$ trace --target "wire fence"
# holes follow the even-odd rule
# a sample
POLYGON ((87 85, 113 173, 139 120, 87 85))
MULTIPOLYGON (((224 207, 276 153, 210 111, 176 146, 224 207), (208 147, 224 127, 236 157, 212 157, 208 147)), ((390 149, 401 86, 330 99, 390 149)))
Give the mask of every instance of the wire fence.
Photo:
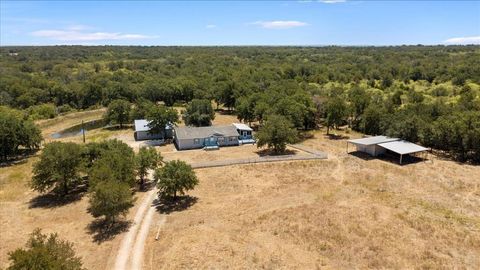
POLYGON ((248 164, 264 163, 269 162, 290 161, 307 160, 312 160, 325 159, 327 158, 316 156, 303 156, 285 155, 287 156, 267 157, 252 158, 244 159, 238 159, 224 160, 212 161, 195 163, 189 164, 194 168, 200 168, 219 167, 235 165, 248 164))

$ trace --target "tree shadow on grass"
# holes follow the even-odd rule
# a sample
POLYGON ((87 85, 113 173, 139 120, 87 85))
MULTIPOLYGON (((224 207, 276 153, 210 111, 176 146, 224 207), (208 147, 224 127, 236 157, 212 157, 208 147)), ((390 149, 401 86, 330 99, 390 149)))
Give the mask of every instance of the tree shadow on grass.
POLYGON ((331 140, 345 140, 350 138, 350 136, 348 136, 340 134, 329 134, 324 136, 331 140))
POLYGON ((147 192, 151 190, 155 187, 155 182, 151 180, 145 179, 144 179, 145 181, 143 185, 139 185, 137 191, 140 192, 147 192))
POLYGON ((50 191, 49 193, 39 195, 33 198, 29 202, 29 208, 51 208, 60 207, 80 200, 86 193, 89 188, 85 185, 81 185, 72 190, 65 196, 60 195, 54 191, 50 191))
POLYGON ((270 149, 262 149, 254 152, 257 154, 261 157, 277 156, 294 155, 298 152, 297 150, 287 149, 283 152, 277 153, 270 149))
POLYGON ((38 151, 38 149, 30 150, 25 149, 21 149, 17 155, 6 160, 1 159, 0 162, 0 167, 8 167, 17 165, 24 164, 27 162, 29 158, 37 155, 38 151))
POLYGON ((194 205, 199 200, 197 199, 199 198, 186 195, 187 196, 179 196, 175 199, 171 198, 158 199, 154 200, 153 204, 156 208, 159 213, 164 214, 169 214, 173 212, 176 212, 183 211, 194 205))
POLYGON ((88 233, 93 235, 94 242, 99 244, 106 241, 113 239, 117 235, 128 230, 132 223, 131 221, 125 220, 119 220, 112 224, 108 223, 103 219, 96 219, 90 223, 87 227, 88 233))

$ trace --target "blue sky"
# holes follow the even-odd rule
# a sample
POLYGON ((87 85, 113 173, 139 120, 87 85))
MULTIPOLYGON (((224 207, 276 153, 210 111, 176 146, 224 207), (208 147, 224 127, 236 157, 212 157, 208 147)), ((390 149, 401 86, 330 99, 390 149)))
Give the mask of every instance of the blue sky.
POLYGON ((67 44, 100 45, 107 44, 120 45, 390 45, 413 44, 480 44, 480 1, 351 1, 347 0, 295 1, 181 1, 174 2, 144 1, 12 1, 0 0, 0 45, 46 45, 67 44))

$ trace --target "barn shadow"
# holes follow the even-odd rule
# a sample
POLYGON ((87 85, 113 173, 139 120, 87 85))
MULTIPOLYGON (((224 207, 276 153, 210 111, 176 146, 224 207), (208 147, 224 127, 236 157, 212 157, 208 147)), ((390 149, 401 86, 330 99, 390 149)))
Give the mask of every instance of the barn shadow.
POLYGON ((176 199, 170 198, 159 199, 155 199, 152 204, 155 206, 157 211, 162 214, 169 214, 173 212, 178 212, 183 211, 187 209, 197 203, 198 199, 199 198, 187 195, 185 196, 177 196, 177 198, 176 199))
POLYGON ((106 241, 113 239, 117 235, 123 232, 126 232, 132 224, 132 222, 127 220, 119 220, 112 224, 108 224, 104 219, 96 219, 90 223, 87 227, 87 232, 92 235, 93 235, 93 239, 95 243, 99 244, 106 241))
POLYGON ((402 160, 402 164, 399 163, 400 156, 395 154, 387 153, 388 154, 379 155, 375 157, 372 156, 367 153, 359 151, 353 151, 348 153, 348 154, 362 159, 366 161, 373 160, 375 159, 390 163, 397 165, 403 166, 407 165, 414 164, 426 161, 427 159, 421 157, 410 155, 404 155, 402 160))
POLYGON ((51 191, 45 194, 39 195, 33 198, 29 202, 29 208, 52 208, 59 207, 81 200, 83 196, 87 193, 88 188, 86 184, 82 184, 71 190, 67 195, 63 196, 54 191, 51 191))

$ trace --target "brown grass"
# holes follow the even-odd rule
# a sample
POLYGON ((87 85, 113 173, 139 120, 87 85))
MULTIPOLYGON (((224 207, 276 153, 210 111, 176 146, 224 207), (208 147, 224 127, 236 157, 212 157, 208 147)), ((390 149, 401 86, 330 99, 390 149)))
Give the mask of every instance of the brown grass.
MULTIPOLYGON (((462 268, 477 269, 480 264, 480 167, 430 157, 429 161, 402 166, 386 160, 355 157, 345 152, 345 139, 333 139, 324 135, 324 131, 320 131, 302 144, 329 153, 329 160, 259 164, 202 169, 195 170, 201 182, 189 195, 197 199, 186 210, 170 212, 160 232, 160 240, 154 241, 157 228, 155 219, 148 237, 144 262, 145 268, 257 268, 306 269, 319 268, 336 269, 365 268, 462 268)), ((73 242, 87 269, 104 269, 112 267, 122 233, 106 241, 96 243, 88 228, 93 219, 87 212, 88 200, 86 196, 63 205, 57 205, 32 207, 31 201, 39 195, 29 189, 27 183, 31 176, 31 168, 37 157, 33 157, 16 165, 0 168, 0 268, 8 267, 7 252, 24 245, 33 228, 40 227, 46 232, 58 232, 60 236, 73 242)), ((179 158, 193 162, 259 155, 255 146, 232 147, 210 152, 200 151, 177 152, 169 145, 156 148, 168 159, 179 158)), ((87 140, 101 140, 107 138, 119 138, 135 146, 131 129, 121 130, 98 130, 87 133, 87 140)), ((79 121, 97 117, 100 113, 71 116, 68 120, 45 124, 43 132, 51 133, 75 124, 79 121)), ((216 117, 215 124, 236 122, 235 116, 222 115, 216 117)), ((337 130, 338 135, 357 137, 362 135, 354 133, 346 134, 337 130)), ((82 137, 78 136, 63 140, 80 142, 82 137)), ((129 217, 136 212, 133 208, 129 217)), ((154 218, 161 218, 158 212, 154 218)), ((145 193, 137 193, 140 198, 145 193)))
MULTIPOLYGON (((367 160, 345 153, 345 140, 333 140, 316 131, 315 138, 307 140, 304 144, 329 153, 329 160, 248 165, 196 170, 200 180, 198 188, 189 194, 199 199, 194 205, 184 211, 174 212, 167 216, 167 222, 161 230, 159 242, 153 239, 156 228, 152 228, 146 252, 145 269, 161 266, 165 269, 176 268, 310 268, 465 268, 476 269, 480 264, 480 193, 479 187, 480 168, 436 159, 425 162, 400 166, 389 161, 374 159, 367 160)), ((345 134, 356 138, 360 134, 345 134)))

